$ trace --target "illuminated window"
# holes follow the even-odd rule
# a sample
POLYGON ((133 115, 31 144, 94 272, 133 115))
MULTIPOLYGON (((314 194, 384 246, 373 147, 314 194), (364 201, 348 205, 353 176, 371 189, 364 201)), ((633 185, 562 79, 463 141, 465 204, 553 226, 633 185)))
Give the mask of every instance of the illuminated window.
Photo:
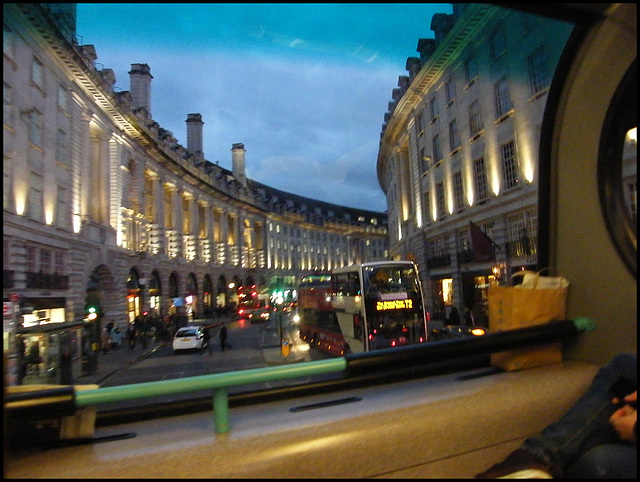
POLYGON ((501 146, 501 151, 503 174, 503 180, 505 189, 510 189, 516 187, 519 182, 518 170, 515 151, 515 146, 513 141, 509 141, 501 146))
POLYGON ((480 113, 479 103, 477 99, 469 105, 469 117, 470 133, 471 137, 473 137, 480 133, 483 129, 483 124, 482 119, 480 113))
POLYGON ((463 180, 461 171, 456 171, 453 175, 454 187, 455 203, 455 207, 456 211, 460 211, 464 209, 464 199, 463 180))
POLYGON ((487 182, 487 178, 485 161, 484 157, 480 157, 474 161, 475 187, 475 192, 477 201, 481 202, 488 198, 487 182))
POLYGON ((42 181, 42 176, 34 172, 31 172, 30 177, 30 185, 27 209, 28 209, 28 216, 33 219, 39 221, 42 219, 43 199, 42 188, 43 190, 42 181))

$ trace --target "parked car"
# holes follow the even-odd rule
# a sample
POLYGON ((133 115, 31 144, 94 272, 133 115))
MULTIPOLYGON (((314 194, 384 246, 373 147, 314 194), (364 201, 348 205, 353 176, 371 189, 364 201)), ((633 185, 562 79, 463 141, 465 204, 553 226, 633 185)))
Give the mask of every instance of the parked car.
POLYGON ((185 327, 179 328, 174 337, 173 342, 173 349, 174 353, 180 350, 194 350, 201 351, 204 343, 204 329, 200 326, 193 326, 191 327, 185 327))

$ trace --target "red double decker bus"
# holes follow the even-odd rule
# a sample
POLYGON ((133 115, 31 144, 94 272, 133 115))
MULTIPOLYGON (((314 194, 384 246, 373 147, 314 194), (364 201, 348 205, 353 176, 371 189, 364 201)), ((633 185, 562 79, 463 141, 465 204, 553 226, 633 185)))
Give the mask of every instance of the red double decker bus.
POLYGON ((427 342, 427 322, 422 295, 421 285, 416 265, 409 261, 385 261, 365 263, 334 269, 331 275, 323 274, 311 274, 302 278, 298 290, 298 314, 300 318, 300 335, 309 345, 337 356, 352 352, 361 352, 427 342))

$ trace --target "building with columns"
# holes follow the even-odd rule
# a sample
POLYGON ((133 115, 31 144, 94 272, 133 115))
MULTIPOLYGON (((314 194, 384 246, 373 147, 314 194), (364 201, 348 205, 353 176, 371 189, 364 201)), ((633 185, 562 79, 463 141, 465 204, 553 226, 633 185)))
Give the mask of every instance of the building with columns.
POLYGON ((420 267, 430 312, 437 319, 445 319, 454 306, 461 315, 465 309, 470 309, 477 323, 485 322, 487 286, 497 278, 506 278, 516 271, 536 268, 539 136, 551 79, 571 31, 570 25, 521 12, 482 4, 453 4, 453 14, 434 14, 431 24, 436 39, 418 39, 419 56, 406 59, 407 75, 400 76, 384 119, 377 167, 379 182, 387 196, 390 254, 393 259, 413 259, 420 267))
POLYGON ((3 299, 14 307, 13 329, 5 332, 5 351, 20 339, 38 342, 47 366, 56 367, 61 346, 72 349, 75 376, 80 373, 82 355, 105 323, 112 321, 123 329, 139 315, 207 314, 236 300, 238 286, 252 283, 267 291, 273 284, 294 286, 297 279, 312 270, 328 271, 338 266, 388 257, 387 214, 343 207, 287 193, 250 180, 245 175, 245 146, 240 143, 231 144, 232 171, 206 160, 203 150, 203 119, 199 113, 186 113, 187 147, 182 146, 172 133, 152 119, 152 68, 142 63, 131 64, 129 91, 114 91, 115 75, 110 68, 98 68, 96 51, 93 45, 79 45, 75 33, 75 4, 3 4, 4 72, 3 299), (95 306, 100 314, 97 325, 87 323, 87 306, 95 306))

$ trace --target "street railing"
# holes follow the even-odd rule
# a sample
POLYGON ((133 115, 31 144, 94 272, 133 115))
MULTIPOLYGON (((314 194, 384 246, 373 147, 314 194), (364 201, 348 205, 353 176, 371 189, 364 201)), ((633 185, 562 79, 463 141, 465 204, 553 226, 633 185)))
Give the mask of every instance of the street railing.
MULTIPOLYGON (((72 407, 79 408, 100 404, 206 390, 212 390, 215 431, 220 434, 230 431, 228 388, 258 383, 339 372, 344 372, 345 377, 356 377, 360 375, 411 367, 415 368, 462 358, 470 353, 481 355, 570 338, 582 332, 594 330, 594 322, 586 317, 573 320, 554 321, 546 324, 461 339, 437 341, 418 345, 377 350, 371 352, 350 354, 334 359, 305 362, 292 365, 275 366, 184 378, 101 388, 76 390, 72 399, 68 397, 64 400, 72 407)), ((40 390, 37 395, 46 404, 46 393, 40 390)), ((11 412, 11 399, 6 407, 11 412)))

